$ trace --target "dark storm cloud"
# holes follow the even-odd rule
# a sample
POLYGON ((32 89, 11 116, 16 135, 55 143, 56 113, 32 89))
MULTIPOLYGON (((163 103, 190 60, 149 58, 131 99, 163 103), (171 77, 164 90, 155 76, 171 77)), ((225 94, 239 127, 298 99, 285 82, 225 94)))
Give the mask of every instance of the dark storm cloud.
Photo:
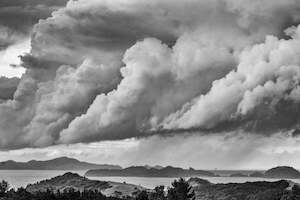
POLYGON ((242 0, 190 0, 180 1, 172 0, 158 1, 134 0, 130 1, 124 0, 107 1, 103 0, 80 0, 68 2, 67 6, 52 13, 51 17, 39 21, 33 29, 30 53, 22 58, 26 71, 14 95, 14 99, 0 104, 0 133, 1 137, 0 144, 1 148, 19 148, 29 146, 37 147, 63 143, 89 142, 104 140, 114 140, 133 137, 144 137, 152 134, 179 133, 186 132, 180 130, 206 130, 210 132, 219 131, 226 126, 232 129, 259 130, 266 128, 271 130, 294 129, 297 125, 299 98, 300 94, 298 85, 300 74, 299 46, 300 28, 292 27, 285 31, 286 26, 300 23, 299 0, 254 1, 242 0), (293 114, 286 114, 293 109, 293 114), (281 123, 272 124, 274 120, 281 123))
POLYGON ((68 0, 48 0, 44 1, 36 0, 1 0, 0 3, 0 48, 5 48, 10 45, 14 43, 21 38, 28 37, 33 25, 37 23, 39 19, 44 19, 50 16, 52 12, 56 9, 65 5, 68 0))
POLYGON ((20 79, 18 78, 12 78, 0 77, 0 101, 3 100, 13 99, 14 92, 15 92, 19 83, 20 79))

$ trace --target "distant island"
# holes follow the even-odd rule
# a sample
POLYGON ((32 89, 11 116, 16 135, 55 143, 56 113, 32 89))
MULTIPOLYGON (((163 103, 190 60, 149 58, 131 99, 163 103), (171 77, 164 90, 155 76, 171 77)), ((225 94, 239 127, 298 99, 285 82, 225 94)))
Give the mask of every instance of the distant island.
POLYGON ((291 167, 287 166, 280 166, 278 167, 277 167, 267 170, 264 174, 265 177, 270 178, 288 179, 295 179, 300 178, 300 172, 297 170, 291 167))
MULTIPOLYGON (((163 167, 159 165, 151 166, 147 165, 141 166, 134 166, 123 168, 119 165, 103 164, 99 164, 84 162, 78 160, 73 158, 65 157, 60 157, 55 159, 47 160, 43 161, 33 160, 26 162, 18 162, 11 160, 0 162, 0 170, 62 170, 67 171, 86 170, 85 176, 94 177, 116 176, 123 177, 192 177, 206 177, 204 176, 211 177, 225 176, 225 175, 219 175, 216 171, 202 170, 197 170, 192 168, 186 169, 171 166, 163 167)), ((292 167, 288 166, 278 166, 265 171, 255 171, 252 173, 234 172, 226 176, 233 177, 241 177, 264 178, 287 179, 296 179, 300 178, 300 172, 292 167)))
POLYGON ((235 174, 231 174, 230 177, 248 177, 248 175, 240 173, 233 173, 235 174))
POLYGON ((205 176, 212 177, 217 176, 217 175, 211 172, 202 170, 196 170, 192 168, 188 169, 184 169, 176 167, 169 166, 161 168, 151 168, 143 166, 133 166, 128 168, 120 169, 94 169, 88 170, 85 174, 85 176, 113 176, 134 177, 182 177, 201 176, 205 176))
POLYGON ((99 169, 121 169, 121 167, 117 165, 101 164, 97 164, 85 162, 82 162, 78 160, 73 158, 64 157, 60 157, 51 160, 41 161, 33 160, 26 162, 18 162, 10 160, 8 161, 0 162, 0 170, 80 170, 99 169))
POLYGON ((254 172, 248 175, 240 173, 235 173, 230 175, 230 177, 249 177, 262 178, 266 178, 285 179, 296 179, 300 178, 300 172, 292 167, 286 166, 279 166, 270 169, 264 172, 254 172))

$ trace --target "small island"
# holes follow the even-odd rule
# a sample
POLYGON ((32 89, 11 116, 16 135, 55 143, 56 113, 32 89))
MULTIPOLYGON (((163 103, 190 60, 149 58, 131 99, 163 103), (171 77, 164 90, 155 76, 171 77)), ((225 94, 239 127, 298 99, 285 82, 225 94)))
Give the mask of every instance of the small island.
POLYGON ((264 173, 264 175, 266 178, 270 178, 287 179, 295 179, 300 178, 300 172, 297 170, 291 167, 287 166, 281 166, 273 168, 272 168, 268 170, 264 173))
POLYGON ((246 177, 259 178, 278 179, 296 179, 300 178, 300 172, 294 168, 289 166, 279 166, 267 170, 264 172, 254 172, 248 175, 246 174, 238 173, 234 173, 228 176, 233 177, 246 177))

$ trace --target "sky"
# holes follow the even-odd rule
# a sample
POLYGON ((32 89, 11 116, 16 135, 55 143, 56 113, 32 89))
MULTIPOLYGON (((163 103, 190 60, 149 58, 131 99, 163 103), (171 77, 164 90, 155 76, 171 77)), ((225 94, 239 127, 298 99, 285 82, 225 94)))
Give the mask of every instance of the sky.
POLYGON ((0 4, 0 97, 0 160, 13 160, 49 159, 62 156, 68 156, 91 162, 119 164, 123 166, 151 164, 170 165, 208 169, 262 169, 279 165, 290 165, 300 169, 299 121, 300 111, 300 0, 210 0, 130 0, 44 0, 2 0, 0 4))
POLYGON ((21 77, 25 70, 23 67, 19 66, 21 63, 19 56, 30 51, 30 41, 31 40, 27 39, 25 40, 10 46, 3 50, 0 54, 0 72, 1 76, 4 76, 9 78, 16 77, 21 77))

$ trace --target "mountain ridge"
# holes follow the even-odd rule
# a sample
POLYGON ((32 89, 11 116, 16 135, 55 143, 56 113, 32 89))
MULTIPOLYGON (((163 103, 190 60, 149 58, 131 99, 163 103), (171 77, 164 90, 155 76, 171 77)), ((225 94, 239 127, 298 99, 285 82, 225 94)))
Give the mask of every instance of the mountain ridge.
POLYGON ((100 164, 92 163, 80 161, 74 158, 64 157, 59 157, 53 159, 41 161, 37 160, 31 160, 27 162, 19 162, 11 160, 4 161, 0 162, 0 170, 79 170, 100 169, 121 169, 120 165, 100 164))

